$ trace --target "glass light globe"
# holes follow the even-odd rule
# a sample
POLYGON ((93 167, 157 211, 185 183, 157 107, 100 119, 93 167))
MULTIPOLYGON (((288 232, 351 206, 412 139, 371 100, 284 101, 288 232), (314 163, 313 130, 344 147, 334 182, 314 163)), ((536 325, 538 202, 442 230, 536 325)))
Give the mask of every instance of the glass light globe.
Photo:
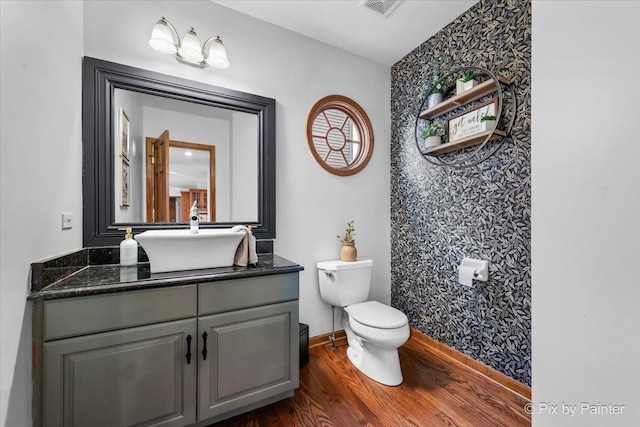
POLYGON ((198 38, 193 28, 191 28, 184 37, 178 52, 184 59, 197 63, 202 62, 204 58, 201 51, 202 49, 198 38))
POLYGON ((163 18, 154 25, 152 32, 151 38, 149 41, 149 45, 155 50, 161 53, 166 54, 176 54, 177 49, 174 43, 173 37, 170 29, 163 18))
POLYGON ((224 69, 229 68, 230 64, 227 58, 226 50, 220 38, 216 37, 211 43, 209 49, 208 55, 206 60, 207 64, 219 69, 224 69))

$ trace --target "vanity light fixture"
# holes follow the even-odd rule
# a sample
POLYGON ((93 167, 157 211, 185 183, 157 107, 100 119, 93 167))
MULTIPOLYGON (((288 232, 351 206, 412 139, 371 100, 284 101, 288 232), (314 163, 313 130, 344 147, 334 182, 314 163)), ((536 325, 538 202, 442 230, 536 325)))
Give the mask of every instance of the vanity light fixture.
POLYGON ((230 64, 227 58, 226 50, 219 36, 209 37, 202 46, 193 28, 193 26, 181 40, 175 27, 167 20, 162 16, 153 28, 149 44, 152 48, 161 53, 173 55, 179 62, 203 68, 210 64, 213 68, 224 69, 228 68, 230 64))

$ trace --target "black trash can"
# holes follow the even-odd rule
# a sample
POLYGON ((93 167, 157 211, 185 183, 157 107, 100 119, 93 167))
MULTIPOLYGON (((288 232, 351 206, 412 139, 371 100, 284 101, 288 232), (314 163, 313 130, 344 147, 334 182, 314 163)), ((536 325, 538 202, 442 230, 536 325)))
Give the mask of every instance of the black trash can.
POLYGON ((302 368, 308 363, 309 359, 309 329, 308 325, 299 322, 299 367, 302 368))

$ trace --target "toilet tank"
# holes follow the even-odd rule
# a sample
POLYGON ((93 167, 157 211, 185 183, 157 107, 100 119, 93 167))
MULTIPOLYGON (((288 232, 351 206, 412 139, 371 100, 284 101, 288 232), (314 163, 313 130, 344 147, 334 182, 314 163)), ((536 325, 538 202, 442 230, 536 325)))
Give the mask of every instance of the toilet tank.
POLYGON ((371 280, 372 260, 367 259, 351 262, 346 262, 338 260, 318 262, 317 265, 321 298, 324 302, 333 306, 343 307, 357 303, 366 301, 368 298, 371 280))

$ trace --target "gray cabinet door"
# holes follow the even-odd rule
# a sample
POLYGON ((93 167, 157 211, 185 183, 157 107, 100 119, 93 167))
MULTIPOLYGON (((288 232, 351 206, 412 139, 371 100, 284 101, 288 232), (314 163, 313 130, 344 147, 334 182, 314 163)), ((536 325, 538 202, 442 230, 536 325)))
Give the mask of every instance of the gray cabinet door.
POLYGON ((44 343, 44 427, 106 427, 153 426, 174 427, 187 425, 196 422, 195 402, 197 354, 196 319, 189 319, 44 343), (188 335, 192 338, 190 364, 186 360, 188 335))
POLYGON ((198 412, 200 420, 211 418, 227 412, 297 388, 299 384, 298 375, 299 356, 298 301, 283 303, 213 315, 199 318, 198 325, 199 352, 198 357, 198 412), (206 332, 206 346, 203 336, 206 332), (206 349, 206 357, 201 353, 206 349))

